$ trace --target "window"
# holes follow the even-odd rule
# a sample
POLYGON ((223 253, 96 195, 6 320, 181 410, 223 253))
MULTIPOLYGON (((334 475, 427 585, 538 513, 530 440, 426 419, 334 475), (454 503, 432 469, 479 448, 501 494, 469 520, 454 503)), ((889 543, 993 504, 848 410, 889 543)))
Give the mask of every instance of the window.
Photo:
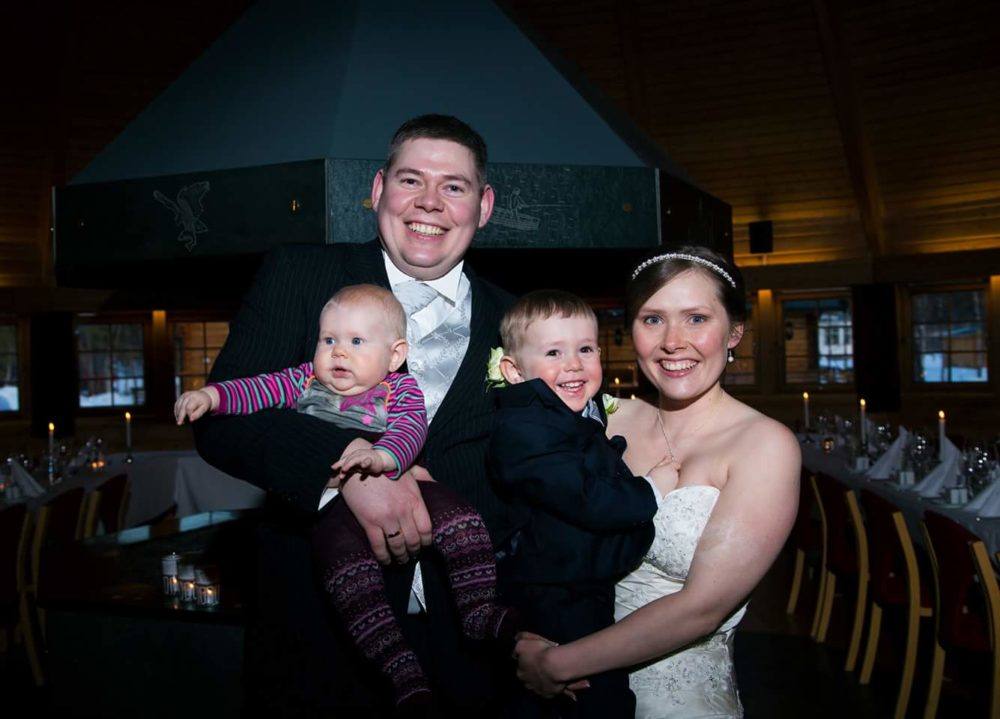
POLYGON ((756 384, 756 335, 754 331, 755 317, 752 303, 748 303, 746 308, 747 318, 745 323, 743 336, 739 344, 733 351, 735 359, 732 363, 728 363, 724 378, 724 384, 728 386, 743 386, 756 384))
POLYGON ((76 331, 80 382, 79 407, 109 407, 141 405, 145 403, 143 344, 143 324, 89 324, 78 324, 76 331))
POLYGON ((636 390, 638 383, 637 368, 635 360, 635 353, 630 334, 625 324, 625 310, 621 306, 596 310, 598 321, 598 340, 601 350, 601 357, 605 390, 616 396, 627 396, 636 390))
POLYGON ((982 288, 957 291, 913 293, 911 297, 913 364, 913 381, 925 383, 987 382, 988 376, 986 346, 986 293, 982 288))
POLYGON ((230 325, 226 322, 178 322, 173 324, 172 336, 174 351, 174 373, 175 397, 183 392, 197 389, 203 387, 213 364, 228 335, 230 325))
POLYGON ((849 384, 853 382, 853 348, 851 304, 847 294, 838 296, 796 298, 783 300, 781 304, 783 324, 785 383, 795 385, 824 385, 849 384))
POLYGON ((0 324, 0 412, 17 412, 19 407, 17 332, 17 326, 13 324, 0 324))

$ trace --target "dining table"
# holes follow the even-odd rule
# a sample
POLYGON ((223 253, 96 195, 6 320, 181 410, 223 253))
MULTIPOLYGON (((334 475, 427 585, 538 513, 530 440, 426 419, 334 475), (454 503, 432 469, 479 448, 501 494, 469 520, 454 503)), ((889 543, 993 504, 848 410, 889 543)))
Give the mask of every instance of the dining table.
POLYGON ((948 517, 982 539, 992 556, 1000 550, 1000 517, 984 516, 959 504, 950 503, 943 497, 926 498, 913 490, 913 486, 903 487, 891 479, 873 479, 852 468, 851 457, 845 447, 839 447, 827 452, 814 440, 800 438, 803 467, 811 472, 821 472, 856 490, 867 489, 885 499, 901 510, 911 534, 918 543, 923 543, 923 534, 920 524, 925 512, 932 511, 948 517))
POLYGON ((89 494, 110 478, 123 473, 129 476, 130 493, 125 519, 125 527, 139 526, 162 516, 172 509, 175 517, 185 517, 212 511, 252 509, 263 505, 265 493, 257 487, 227 474, 208 464, 193 450, 136 452, 126 462, 128 455, 121 453, 106 455, 104 466, 92 470, 88 464, 55 482, 47 482, 44 477, 36 478, 43 491, 37 496, 19 498, 33 510, 65 492, 81 486, 89 494))

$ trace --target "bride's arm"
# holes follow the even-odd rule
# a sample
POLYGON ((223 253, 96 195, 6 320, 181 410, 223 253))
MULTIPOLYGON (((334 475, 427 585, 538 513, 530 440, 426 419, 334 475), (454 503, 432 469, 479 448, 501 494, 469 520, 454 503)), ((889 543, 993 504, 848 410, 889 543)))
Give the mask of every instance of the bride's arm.
POLYGON ((611 669, 630 666, 659 657, 714 631, 752 591, 780 552, 794 521, 798 504, 800 453, 794 436, 778 424, 769 421, 745 434, 734 454, 739 459, 730 465, 729 477, 698 544, 684 589, 653 601, 612 626, 563 646, 546 647, 524 641, 519 647, 520 673, 530 686, 543 694, 558 691, 563 683, 611 669))

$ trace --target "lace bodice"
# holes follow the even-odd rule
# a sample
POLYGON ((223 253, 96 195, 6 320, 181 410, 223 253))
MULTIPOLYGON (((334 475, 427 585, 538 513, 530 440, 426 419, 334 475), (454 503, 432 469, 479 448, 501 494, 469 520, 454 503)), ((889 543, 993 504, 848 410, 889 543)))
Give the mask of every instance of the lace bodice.
MULTIPOLYGON (((637 698, 636 719, 675 719, 697 717, 741 717, 742 710, 736 690, 732 661, 732 633, 746 610, 745 605, 738 609, 712 634, 632 672, 629 683, 637 698)), ((675 489, 667 495, 654 517, 655 537, 642 565, 620 582, 616 589, 616 620, 620 620, 645 604, 683 589, 698 543, 720 494, 717 488, 705 485, 690 485, 675 489)))
POLYGON ((644 560, 672 578, 682 581, 686 579, 699 540, 719 496, 719 490, 711 485, 690 485, 675 489, 666 496, 653 521, 656 531, 654 540, 644 560))

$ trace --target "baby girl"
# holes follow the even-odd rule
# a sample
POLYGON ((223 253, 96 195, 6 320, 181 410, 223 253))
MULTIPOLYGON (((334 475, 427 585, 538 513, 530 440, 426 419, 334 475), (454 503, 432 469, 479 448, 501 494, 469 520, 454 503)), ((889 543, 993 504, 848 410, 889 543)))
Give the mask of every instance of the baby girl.
MULTIPOLYGON (((344 287, 329 300, 321 312, 319 338, 313 360, 278 372, 208 384, 202 389, 182 394, 175 404, 175 417, 179 425, 187 418, 193 421, 205 414, 246 414, 274 407, 293 408, 345 428, 382 434, 368 449, 346 450, 333 466, 341 483, 356 474, 397 477, 411 466, 426 440, 427 424, 423 395, 412 375, 398 372, 407 357, 406 318, 403 308, 390 291, 372 284, 344 287)), ((365 532, 339 497, 319 518, 313 534, 313 545, 326 591, 359 649, 393 682, 398 706, 428 703, 431 689, 414 653, 405 642, 387 601, 381 567, 372 553, 365 532)), ((444 559, 465 635, 472 639, 511 639, 514 631, 512 611, 496 604, 496 573, 492 544, 483 520, 470 505, 446 487, 434 482, 418 483, 432 521, 434 546, 444 559)))

